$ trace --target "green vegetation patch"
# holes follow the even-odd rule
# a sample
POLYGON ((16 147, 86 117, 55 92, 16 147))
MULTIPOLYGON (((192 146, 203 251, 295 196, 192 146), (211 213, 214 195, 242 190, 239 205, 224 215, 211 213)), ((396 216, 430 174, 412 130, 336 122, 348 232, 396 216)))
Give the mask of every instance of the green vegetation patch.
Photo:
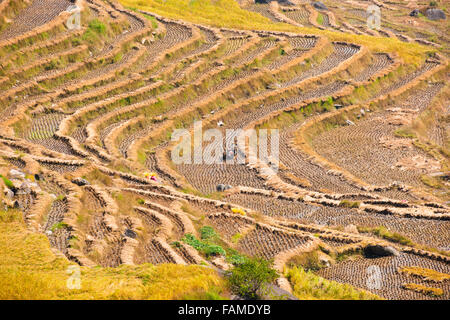
POLYGON ((276 270, 273 269, 273 261, 268 261, 262 258, 248 258, 244 263, 236 265, 228 274, 227 278, 231 291, 243 298, 252 300, 261 298, 267 291, 267 285, 274 282, 279 276, 276 270))
POLYGON ((194 235, 190 234, 187 234, 183 237, 182 241, 186 243, 207 256, 207 257, 221 255, 226 256, 226 252, 225 251, 221 246, 197 239, 194 235))
POLYGON ((371 233, 377 236, 386 240, 402 244, 403 245, 407 245, 411 246, 415 244, 408 238, 398 233, 387 230, 384 226, 380 226, 378 227, 373 227, 375 228, 367 227, 358 227, 358 231, 360 232, 367 233, 371 233))
POLYGON ((342 200, 341 202, 340 200, 339 206, 349 208, 359 208, 360 204, 360 202, 356 201, 342 200))

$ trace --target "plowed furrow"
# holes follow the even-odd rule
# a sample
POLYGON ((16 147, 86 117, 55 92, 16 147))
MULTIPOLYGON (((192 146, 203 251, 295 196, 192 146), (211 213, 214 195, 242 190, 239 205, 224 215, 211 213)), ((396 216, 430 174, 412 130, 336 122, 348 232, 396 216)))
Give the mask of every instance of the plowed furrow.
POLYGON ((310 22, 309 21, 309 12, 305 9, 302 7, 296 10, 285 10, 284 9, 283 14, 290 19, 291 19, 304 26, 311 26, 310 22))
POLYGON ((167 252, 161 245, 157 240, 151 240, 146 243, 143 249, 143 256, 139 256, 135 257, 136 263, 147 263, 156 264, 171 263, 175 263, 174 259, 167 252))
POLYGON ((279 22, 280 20, 271 12, 268 4, 264 4, 254 3, 245 7, 244 9, 261 14, 262 15, 274 22, 279 22))
POLYGON ((317 66, 313 66, 309 69, 300 75, 280 85, 283 87, 287 87, 294 84, 299 82, 305 79, 315 77, 332 69, 339 65, 342 62, 348 59, 352 56, 357 53, 359 49, 348 45, 335 43, 333 53, 329 56, 317 66))
POLYGON ((403 253, 397 257, 387 257, 371 259, 358 259, 354 261, 345 261, 319 271, 319 275, 329 279, 344 283, 348 283, 360 288, 369 289, 370 291, 388 299, 433 299, 433 297, 401 288, 403 283, 422 283, 422 285, 440 287, 444 289, 445 294, 443 298, 448 300, 449 288, 448 282, 439 285, 431 284, 416 279, 412 280, 409 276, 398 274, 397 268, 407 266, 416 266, 430 269, 449 274, 450 270, 448 264, 443 263, 409 254, 403 253), (367 286, 372 284, 370 290, 367 286), (372 275, 371 279, 367 278, 372 275))
POLYGON ((375 59, 373 63, 372 63, 360 73, 356 76, 355 76, 353 80, 357 82, 360 82, 365 81, 378 72, 384 69, 388 66, 393 63, 391 58, 386 54, 380 53, 382 54, 375 54, 374 57, 375 59))
POLYGON ((306 243, 308 241, 305 237, 295 234, 291 234, 276 230, 272 230, 256 225, 256 229, 251 231, 239 241, 239 248, 248 255, 264 257, 266 259, 272 259, 280 252, 291 249, 306 243))
POLYGON ((145 70, 145 67, 151 64, 156 58, 160 54, 179 43, 188 40, 192 35, 191 31, 186 27, 182 25, 176 23, 164 22, 164 26, 166 30, 164 37, 159 41, 154 41, 151 45, 147 46, 147 55, 139 65, 138 70, 145 70))
POLYGON ((69 6, 73 4, 70 0, 34 0, 31 5, 22 10, 15 18, 10 26, 2 32, 0 34, 0 41, 21 35, 32 30, 37 27, 44 25, 54 19, 62 12, 66 10, 69 6))
MULTIPOLYGON (((372 184, 378 185, 389 184, 396 180, 411 185, 420 186, 420 175, 429 172, 425 167, 419 168, 401 166, 402 159, 423 159, 427 161, 428 157, 425 153, 418 150, 407 140, 395 137, 394 133, 402 122, 396 124, 392 111, 385 110, 374 114, 352 126, 344 126, 324 133, 313 140, 313 146, 320 154, 372 184)), ((410 110, 416 114, 420 113, 427 106, 442 87, 441 83, 412 94, 403 105, 403 110, 410 110)), ((400 116, 403 121, 408 114, 402 112, 400 116)), ((428 168, 433 168, 433 163, 430 159, 428 168)))

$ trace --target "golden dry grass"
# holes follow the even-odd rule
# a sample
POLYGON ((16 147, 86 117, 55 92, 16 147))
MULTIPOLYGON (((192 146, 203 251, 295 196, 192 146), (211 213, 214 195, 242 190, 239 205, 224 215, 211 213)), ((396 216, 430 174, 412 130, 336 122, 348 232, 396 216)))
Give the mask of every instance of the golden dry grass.
POLYGON ((448 280, 450 280, 450 275, 448 274, 442 273, 435 270, 413 266, 409 266, 411 267, 402 267, 397 270, 401 273, 404 273, 413 276, 418 277, 425 281, 436 282, 440 282, 448 280))
POLYGON ((405 43, 395 38, 377 37, 365 35, 357 35, 328 30, 322 30, 315 28, 299 27, 284 23, 274 23, 269 19, 259 14, 242 9, 235 0, 218 0, 216 1, 204 0, 118 0, 125 6, 131 8, 145 10, 170 18, 183 20, 196 23, 218 27, 223 27, 252 30, 264 30, 293 32, 303 34, 310 34, 323 35, 333 41, 345 41, 359 44, 367 47, 374 52, 381 52, 396 53, 403 59, 405 63, 419 65, 429 52, 434 52, 437 50, 415 43, 405 43))
POLYGON ((348 284, 344 284, 333 281, 327 280, 316 275, 310 271, 306 271, 300 267, 295 267, 288 270, 286 275, 292 286, 294 295, 302 300, 376 300, 381 299, 380 297, 367 291, 360 289, 358 289, 348 284))
POLYGON ((439 288, 429 287, 423 285, 412 283, 406 283, 408 284, 404 284, 401 286, 405 289, 410 290, 427 295, 434 296, 439 296, 443 295, 443 290, 439 288))
POLYGON ((45 235, 28 231, 21 220, 21 212, 13 210, 0 212, 0 299, 186 299, 214 299, 221 298, 226 292, 224 280, 219 277, 214 270, 200 266, 185 266, 169 264, 155 266, 148 264, 136 266, 127 266, 123 265, 116 268, 107 268, 97 267, 91 268, 81 267, 81 289, 67 289, 67 282, 70 276, 67 272, 69 266, 74 265, 65 258, 53 252, 45 235))

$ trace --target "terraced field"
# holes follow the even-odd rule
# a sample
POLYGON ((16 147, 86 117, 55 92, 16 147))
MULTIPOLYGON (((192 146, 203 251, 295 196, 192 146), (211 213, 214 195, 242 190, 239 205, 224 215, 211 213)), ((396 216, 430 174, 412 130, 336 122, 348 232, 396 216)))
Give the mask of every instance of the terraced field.
MULTIPOLYGON (((432 282, 400 272, 401 268, 414 266, 449 274, 450 247, 449 166, 449 132, 448 37, 440 21, 408 15, 413 8, 399 1, 382 4, 377 1, 324 1, 323 6, 311 1, 258 3, 243 1, 230 5, 230 12, 238 12, 241 24, 253 16, 258 28, 243 24, 240 29, 227 20, 212 22, 207 9, 198 21, 186 12, 186 19, 170 9, 173 3, 144 5, 129 0, 26 1, 2 0, 0 7, 6 18, 0 20, 0 147, 3 205, 20 209, 29 230, 46 235, 51 246, 66 258, 82 266, 115 268, 121 265, 161 264, 202 265, 228 270, 232 263, 224 252, 212 256, 194 247, 192 238, 201 239, 203 226, 213 227, 227 253, 272 259, 280 275, 276 285, 292 293, 292 287, 285 276, 290 267, 301 264, 312 253, 322 257, 314 270, 321 277, 363 289, 387 299, 449 299, 449 281, 432 282), (277 156, 258 153, 240 140, 239 129, 278 130, 278 136, 269 136, 267 144, 277 146, 277 156), (179 144, 174 129, 186 129, 184 133, 194 137, 200 119, 203 130, 214 129, 214 135, 197 143, 187 143, 194 156, 181 164, 173 160, 179 144), (366 25, 368 4, 381 5, 381 28, 371 29, 366 25), (81 9, 81 25, 73 30, 66 24, 71 4, 81 9), (203 150, 214 151, 212 163, 201 159, 203 150), (430 295, 420 286, 441 289, 443 294, 430 295), (373 286, 373 269, 377 285, 373 286)), ((438 6, 448 9, 448 5, 438 0, 438 6)))

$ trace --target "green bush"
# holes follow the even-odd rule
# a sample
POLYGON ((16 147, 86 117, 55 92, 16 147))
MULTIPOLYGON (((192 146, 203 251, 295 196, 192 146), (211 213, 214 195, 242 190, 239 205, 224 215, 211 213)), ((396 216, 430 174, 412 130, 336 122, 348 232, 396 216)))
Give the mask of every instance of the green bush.
POLYGON ((218 239, 218 235, 217 234, 213 228, 209 226, 205 226, 200 229, 201 238, 202 240, 206 240, 213 241, 218 239))
POLYGON ((69 226, 65 223, 63 222, 59 222, 57 223, 56 223, 52 226, 50 230, 53 232, 58 229, 60 229, 68 227, 69 226))
POLYGON ((104 34, 106 30, 106 26, 100 21, 97 19, 93 19, 89 24, 89 29, 94 31, 99 34, 104 34))
POLYGON ((273 261, 268 261, 262 258, 247 258, 244 263, 236 265, 227 275, 227 280, 230 288, 233 293, 247 299, 260 299, 268 284, 273 283, 279 276, 277 272, 273 267, 273 261))
POLYGON ((322 14, 320 13, 319 13, 317 18, 317 22, 319 25, 323 25, 324 21, 324 18, 322 14))
POLYGON ((218 245, 206 245, 204 248, 203 252, 207 255, 205 256, 216 256, 221 255, 225 256, 226 254, 225 250, 220 246, 218 245))
POLYGON ((73 38, 72 41, 72 46, 76 47, 77 46, 81 45, 82 41, 80 38, 73 38))
POLYGON ((241 255, 237 253, 233 253, 227 256, 227 262, 228 262, 234 265, 239 265, 245 263, 245 262, 247 259, 246 257, 241 255))
POLYGON ((360 204, 358 201, 354 201, 356 202, 346 200, 342 200, 339 204, 339 206, 349 208, 359 208, 360 204))
POLYGON ((14 191, 16 189, 13 184, 12 181, 1 175, 0 174, 0 179, 1 177, 3 181, 6 186, 10 189, 14 191))
POLYGON ((171 244, 172 247, 177 248, 181 248, 182 246, 182 244, 178 241, 173 241, 171 244))
POLYGON ((84 34, 83 33, 82 39, 90 43, 93 43, 99 39, 98 36, 100 35, 104 35, 106 32, 106 27, 103 23, 96 19, 92 21, 89 24, 88 28, 84 34))
POLYGON ((182 241, 186 243, 207 256, 207 257, 221 255, 226 256, 226 253, 224 249, 220 246, 215 244, 211 244, 205 241, 202 241, 196 238, 193 234, 187 234, 183 237, 182 241))
POLYGON ((242 234, 238 233, 237 233, 233 235, 231 239, 232 243, 236 243, 235 244, 239 242, 239 241, 242 237, 242 234))
POLYGON ((214 229, 210 226, 203 226, 200 230, 200 239, 197 239, 194 235, 190 234, 186 234, 182 239, 183 242, 188 244, 207 257, 216 256, 220 255, 225 257, 227 262, 235 265, 244 263, 247 259, 245 257, 239 254, 239 252, 234 249, 230 248, 223 248, 221 238, 214 229))

